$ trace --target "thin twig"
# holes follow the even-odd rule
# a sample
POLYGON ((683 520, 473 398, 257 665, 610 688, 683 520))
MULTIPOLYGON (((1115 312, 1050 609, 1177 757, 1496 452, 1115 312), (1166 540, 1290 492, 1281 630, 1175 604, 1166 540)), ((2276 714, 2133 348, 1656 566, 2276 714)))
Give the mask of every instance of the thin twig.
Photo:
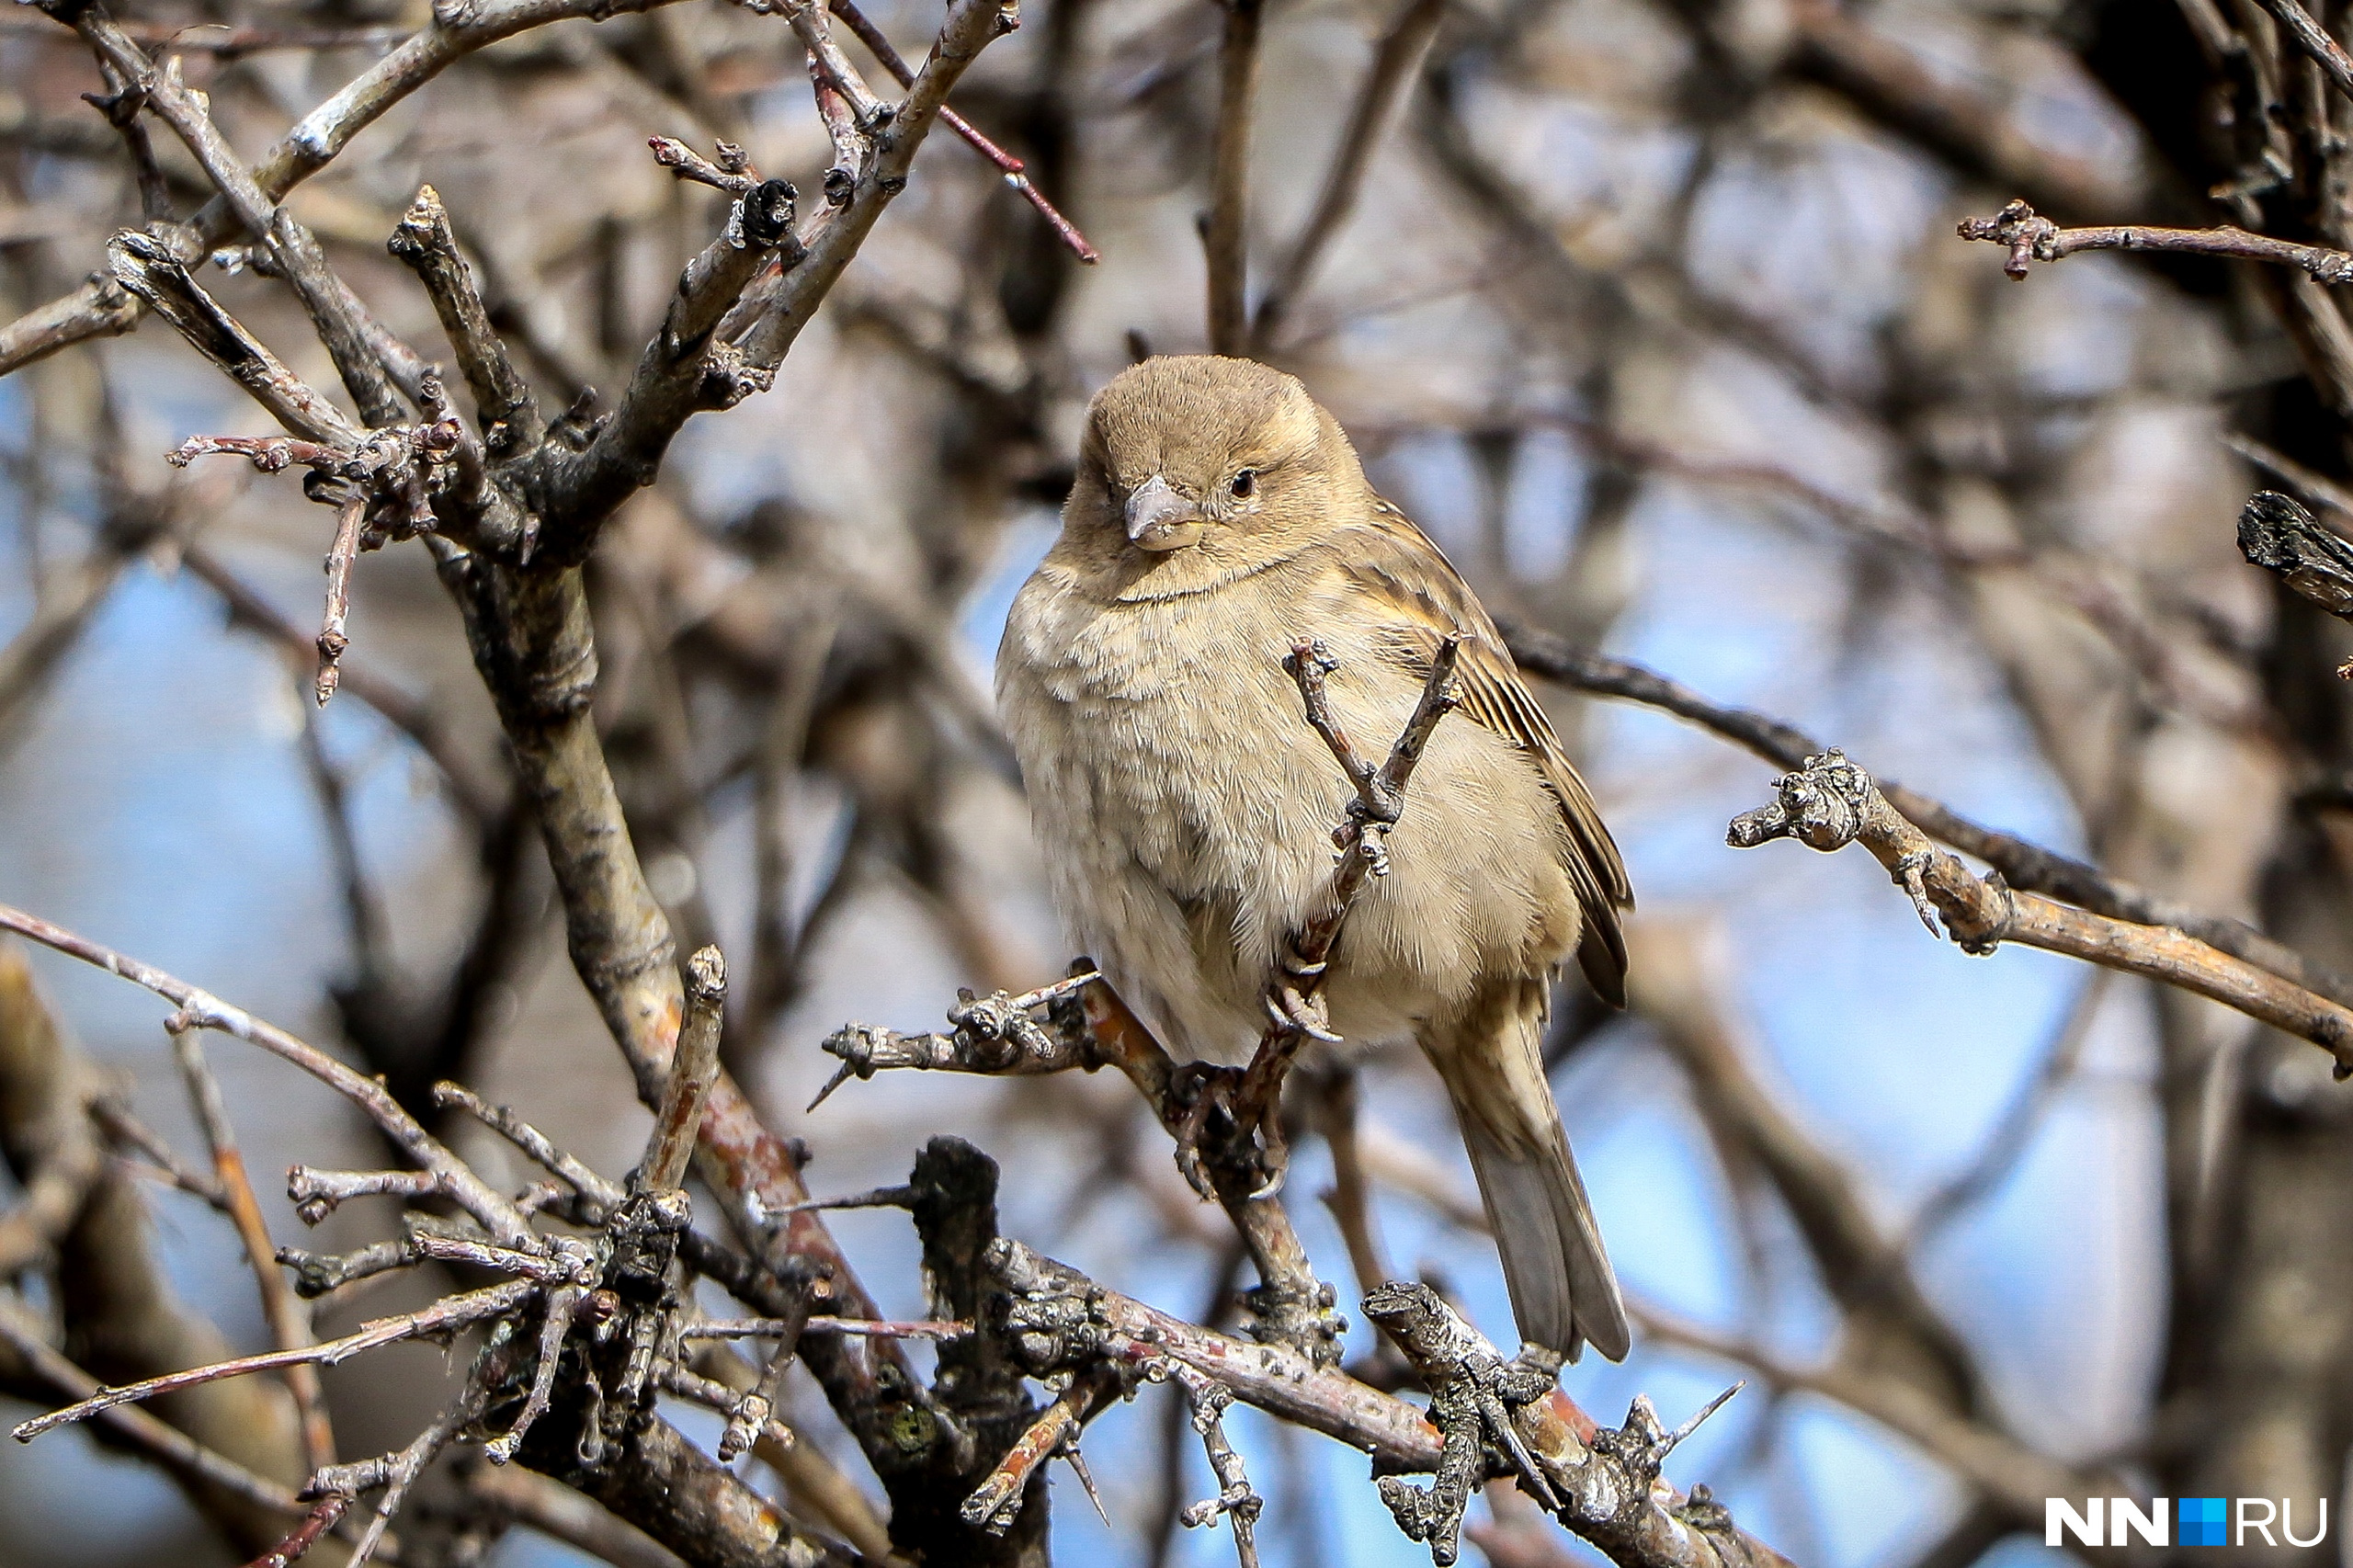
POLYGON ((159 71, 137 43, 122 32, 102 7, 91 4, 77 10, 72 22, 95 51, 142 96, 147 107, 173 129, 217 187, 236 217, 267 250, 305 309, 345 383, 369 426, 390 426, 401 419, 401 404, 361 320, 365 313, 355 298, 333 278, 315 235, 276 201, 238 157, 210 115, 205 98, 184 86, 175 60, 159 71))
MULTIPOLYGON (((2353 978, 2336 972, 2240 921, 2204 915, 2071 858, 1970 820, 1932 797, 1891 780, 1877 785, 1885 801, 1932 837, 1993 867, 2014 891, 2040 892, 2116 920, 2171 927, 2296 985, 2353 1006, 2353 978)), ((1719 704, 1681 684, 1632 662, 1576 651, 1556 636, 1517 625, 1505 627, 1506 643, 1520 669, 1585 692, 1658 709, 1699 725, 1787 770, 1828 749, 1818 740, 1771 715, 1719 704)))
POLYGON ((350 1561, 350 1568, 360 1568, 372 1557, 406 1494, 426 1465, 480 1416, 488 1401, 488 1388, 503 1369, 508 1347, 494 1337, 476 1355, 460 1394, 402 1450, 381 1459, 333 1469, 313 1478, 313 1491, 353 1494, 380 1486, 383 1490, 350 1561))
MULTIPOLYGON (((305 1506, 291 1490, 204 1446, 147 1412, 134 1408, 105 1408, 97 1416, 119 1437, 153 1456, 166 1467, 189 1474, 248 1502, 291 1516, 303 1512, 305 1506)), ((0 1294, 0 1341, 16 1352, 40 1381, 64 1398, 85 1399, 104 1392, 103 1384, 46 1343, 28 1312, 12 1297, 0 1294)))
POLYGON ((370 1322, 353 1334, 304 1347, 240 1358, 119 1386, 106 1387, 75 1403, 21 1423, 11 1431, 19 1441, 28 1441, 55 1427, 76 1422, 119 1405, 233 1377, 300 1365, 334 1365, 371 1349, 413 1338, 442 1335, 473 1323, 512 1312, 539 1290, 535 1281, 513 1281, 444 1299, 421 1311, 370 1322))
POLYGON ((341 1519, 354 1499, 343 1494, 330 1494, 316 1502, 297 1527, 269 1551, 249 1562, 245 1568, 288 1568, 303 1558, 321 1538, 341 1519))
MULTIPOLYGON (((185 1028, 173 1034, 174 1050, 211 1153, 216 1176, 256 1277, 267 1321, 280 1350, 301 1350, 313 1343, 311 1323, 277 1264, 276 1251, 252 1186, 218 1079, 209 1068, 197 1030, 185 1028)), ((303 1364, 287 1367, 284 1378, 296 1406, 308 1468, 314 1470, 335 1462, 335 1440, 322 1382, 314 1366, 303 1364)))
POLYGON ((533 1233, 525 1216, 403 1111, 385 1086, 280 1029, 181 980, 9 905, 0 904, 0 926, 134 983, 172 1002, 188 1022, 242 1039, 288 1061, 323 1081, 366 1111, 394 1143, 438 1178, 450 1198, 494 1234, 511 1243, 532 1244, 533 1233))
POLYGON ((118 1098, 101 1097, 90 1105, 90 1114, 112 1142, 137 1152, 137 1160, 119 1155, 130 1169, 193 1195, 224 1215, 231 1213, 231 1198, 216 1177, 187 1165, 162 1137, 140 1120, 118 1098))
POLYGON ((510 1108, 485 1101, 462 1085, 446 1081, 434 1085, 434 1098, 437 1106, 460 1108, 510 1142, 539 1165, 568 1184, 583 1196, 608 1207, 619 1204, 625 1195, 624 1189, 555 1145, 552 1141, 510 1108))
POLYGON ((1181 1361, 1171 1359, 1158 1365, 1181 1387, 1191 1411, 1191 1425, 1202 1441, 1205 1454, 1220 1489, 1216 1496, 1188 1506, 1179 1511, 1178 1519, 1187 1528, 1200 1528, 1222 1517, 1229 1520, 1240 1568, 1258 1568, 1259 1557, 1254 1532, 1265 1503, 1249 1483, 1243 1461, 1225 1434, 1222 1416, 1235 1398, 1231 1388, 1181 1361))
POLYGON ((350 643, 346 631, 348 619, 351 574, 358 552, 367 510, 365 497, 354 497, 340 506, 335 537, 324 564, 328 581, 321 629, 316 639, 318 664, 315 683, 315 699, 322 708, 331 699, 341 679, 340 659, 350 643))
POLYGON ((2151 978, 2223 1004, 2321 1047, 2333 1056, 2336 1078, 2353 1077, 2353 1010, 2167 927, 2130 925, 2013 890, 1995 879, 1981 882, 1954 856, 1935 848, 1925 834, 1889 805, 1869 776, 1834 749, 1781 779, 1778 801, 1733 819, 1727 842, 1746 848, 1781 837, 1794 837, 1824 852, 1860 841, 1906 891, 1922 920, 1933 933, 1939 915, 1947 935, 1971 953, 1988 953, 2004 941, 2022 943, 2151 978))
POLYGON ((1378 768, 1356 751, 1330 709, 1324 677, 1337 666, 1318 641, 1302 638, 1284 663, 1299 688, 1309 723, 1324 740, 1357 792, 1345 820, 1333 833, 1334 843, 1342 852, 1317 911, 1295 937, 1268 1006, 1274 1020, 1259 1043, 1234 1098, 1237 1124, 1245 1129, 1267 1126, 1295 1051, 1308 1038, 1330 1038, 1321 993, 1328 961, 1343 925, 1368 879, 1388 874, 1386 835, 1403 814, 1405 787, 1436 725, 1461 699, 1453 679, 1463 639, 1456 633, 1441 641, 1409 721, 1378 768))
POLYGON ((2024 280, 2033 261, 2052 262, 2078 252, 2113 250, 2202 255, 2258 261, 2299 269, 2321 284, 2353 282, 2353 253, 2283 240, 2227 225, 2200 231, 2142 225, 2117 225, 2063 228, 2039 215, 2022 199, 2014 199, 1994 217, 1963 219, 1957 231, 1963 240, 1993 242, 2009 249, 2004 270, 2014 279, 2024 280))
POLYGON ((974 1324, 963 1322, 929 1320, 896 1321, 813 1317, 796 1326, 788 1319, 715 1320, 686 1325, 679 1331, 681 1339, 773 1338, 800 1334, 832 1334, 865 1337, 922 1338, 939 1340, 961 1338, 976 1332, 974 1324))
POLYGON ((1445 0, 1405 0, 1396 20, 1381 39, 1348 112, 1341 135, 1314 205, 1260 298, 1252 328, 1252 352, 1263 356, 1272 347, 1289 315, 1312 283, 1324 256, 1354 211, 1375 152, 1396 105, 1415 77, 1446 8, 1445 0))
POLYGON ((2300 50, 2316 64, 2338 92, 2353 99, 2353 58, 2298 0, 2261 0, 2300 50))
MULTIPOLYGON (((940 113, 941 123, 1002 172, 1006 183, 1034 209, 1082 264, 1092 265, 1100 260, 1100 254, 1076 227, 1029 179, 1024 162, 1003 149, 954 110, 944 107, 940 113)), ((902 87, 913 85, 915 72, 885 37, 851 0, 828 0, 828 8, 847 25, 902 87)))
POLYGON ((720 1038, 723 1022, 726 979, 724 959, 717 947, 706 947, 694 953, 684 967, 686 1010, 671 1067, 667 1087, 638 1172, 637 1191, 668 1193, 682 1186, 695 1145, 704 1103, 718 1075, 720 1038))
POLYGON ((1075 1454, 1079 1435, 1088 1421, 1119 1398, 1128 1386, 1117 1364, 1099 1362, 1074 1375, 1051 1405, 1029 1425, 982 1483, 964 1499, 958 1511, 965 1523, 996 1536, 1006 1533, 1019 1516, 1026 1494, 1051 1459, 1075 1454))

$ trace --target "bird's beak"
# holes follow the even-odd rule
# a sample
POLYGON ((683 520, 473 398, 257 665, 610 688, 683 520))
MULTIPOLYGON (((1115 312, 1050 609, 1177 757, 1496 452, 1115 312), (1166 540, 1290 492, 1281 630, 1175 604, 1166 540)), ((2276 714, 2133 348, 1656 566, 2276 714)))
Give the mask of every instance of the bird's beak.
POLYGON ((1203 520, 1198 505, 1180 494, 1157 474, 1130 494, 1125 509, 1126 528, 1130 540, 1144 550, 1160 552, 1184 548, 1199 540, 1203 520))

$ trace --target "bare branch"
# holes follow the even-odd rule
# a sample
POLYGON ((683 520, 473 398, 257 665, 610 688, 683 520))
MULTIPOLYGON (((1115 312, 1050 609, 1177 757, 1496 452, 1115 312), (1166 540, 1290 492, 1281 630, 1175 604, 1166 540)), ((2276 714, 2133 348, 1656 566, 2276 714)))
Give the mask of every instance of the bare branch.
POLYGON ((814 1317, 798 1324, 788 1319, 757 1319, 709 1321, 682 1327, 680 1338, 796 1338, 802 1334, 837 1334, 866 1337, 919 1338, 938 1340, 961 1338, 975 1332, 975 1326, 970 1323, 945 1321, 887 1321, 814 1317))
MULTIPOLYGON (((1887 801, 1932 837, 1991 865, 2014 890, 2044 893, 2116 920, 2173 928, 2296 985, 2353 1006, 2353 978, 2337 973, 2240 921, 2206 915, 2077 860, 1967 819, 1935 799, 1892 780, 1877 785, 1887 801)), ((1513 624, 1504 635, 1520 668, 1579 690, 1660 709, 1691 722, 1788 770, 1828 748, 1799 729, 1766 714, 1718 705, 1685 686, 1628 661, 1579 653, 1552 635, 1513 624)))
POLYGON ((717 161, 706 160, 687 144, 673 138, 656 135, 647 139, 657 165, 670 169, 677 179, 702 184, 739 199, 758 187, 762 180, 750 170, 749 157, 741 147, 722 141, 715 144, 717 161))
POLYGON ((706 1098, 719 1073, 719 1045, 723 1016, 726 980, 724 960, 717 947, 706 947, 691 956, 685 968, 686 1014, 671 1064, 669 1081, 635 1179, 636 1191, 659 1194, 676 1191, 684 1181, 706 1098))
POLYGON ((1219 60, 1220 101, 1212 158, 1211 204, 1202 234, 1207 257, 1209 339, 1212 353, 1238 356, 1247 353, 1250 339, 1246 301, 1247 265, 1248 169, 1258 74, 1263 0, 1220 0, 1225 14, 1219 60))
POLYGON ((1050 1364, 1110 1350, 1141 1364, 1165 1354, 1228 1385, 1238 1399, 1284 1421, 1324 1434, 1366 1452, 1384 1468, 1427 1471, 1440 1457, 1440 1437, 1415 1409, 1285 1345, 1240 1339, 1189 1324, 1108 1289, 1015 1241, 1006 1238, 990 1248, 985 1263, 992 1278, 1012 1296, 1008 1331, 1017 1336, 1025 1360, 1050 1364))
POLYGON ((460 1085, 445 1082, 434 1085, 435 1104, 461 1108, 506 1139, 540 1165, 574 1187, 581 1195, 607 1207, 618 1205, 625 1196, 624 1189, 557 1147, 544 1133, 522 1119, 510 1108, 488 1103, 460 1085))
POLYGON ((2023 199, 2013 199, 1996 216, 1963 220, 1958 229, 1961 239, 2001 244, 2010 251, 2004 270, 2014 279, 2024 280, 2033 261, 2052 262, 2078 252, 2113 250, 2201 255, 2258 261, 2300 269, 2323 285, 2353 282, 2353 253, 2277 239, 2227 224, 2201 231, 2127 224, 2064 229, 2036 213, 2023 199))
POLYGON ((116 280, 164 316, 199 352, 254 397, 281 426, 297 437, 347 452, 362 445, 363 434, 319 393, 301 381, 197 284, 183 263, 163 243, 147 234, 126 230, 110 242, 108 252, 116 280))
POLYGON ((1328 248, 1353 214, 1375 152, 1397 104, 1415 75, 1446 8, 1443 0, 1407 0, 1381 41, 1349 111, 1315 204, 1259 300, 1251 331, 1251 352, 1263 356, 1273 347, 1290 312, 1312 283, 1328 248))
POLYGON ((1333 844, 1342 851, 1321 904, 1302 931, 1293 935, 1267 1006, 1274 1022, 1262 1038, 1233 1096, 1234 1119, 1244 1137, 1270 1126, 1291 1059, 1309 1037, 1333 1040, 1321 992, 1329 959, 1342 926, 1369 877, 1387 876, 1386 835, 1403 814, 1405 787, 1437 723, 1461 700, 1453 678, 1463 639, 1457 633, 1440 642, 1412 714, 1378 769, 1358 754, 1332 714, 1324 691, 1324 676, 1337 666, 1318 641, 1302 638, 1283 663, 1301 691, 1308 722, 1320 734, 1357 791, 1343 823, 1333 830, 1333 844))
POLYGON ((360 536, 367 511, 364 496, 347 500, 339 507, 336 529, 325 563, 328 585, 321 630, 316 639, 318 664, 313 690, 317 703, 323 707, 331 699, 341 678, 339 659, 350 644, 346 630, 348 621, 350 577, 360 546, 360 536))
POLYGON ((610 509, 652 479, 670 439, 696 411, 730 407, 770 383, 772 369, 752 365, 734 346, 714 337, 715 329, 773 256, 789 267, 801 261, 801 243, 793 232, 795 190, 789 182, 770 179, 745 192, 733 206, 725 231, 688 265, 661 328, 648 346, 620 406, 585 449, 557 464, 551 482, 555 490, 543 514, 551 524, 540 541, 554 562, 569 564, 584 558, 610 509))
MULTIPOLYGON (((275 1249, 247 1172, 218 1079, 209 1068, 198 1032, 191 1028, 174 1032, 174 1050, 212 1155, 215 1175, 256 1277, 267 1321, 280 1350, 299 1350, 313 1343, 312 1325, 278 1266, 275 1249)), ((323 1386, 314 1366, 288 1366, 285 1380, 300 1417, 307 1462, 313 1470, 335 1462, 335 1441, 323 1386)))
POLYGON ((261 1047, 322 1080, 368 1113, 394 1143, 441 1181, 443 1190, 494 1234, 511 1242, 524 1241, 532 1233, 523 1215, 404 1112, 381 1083, 359 1074, 315 1048, 188 983, 10 906, 0 904, 0 926, 137 983, 173 1003, 188 1025, 215 1029, 261 1047))
POLYGON ((2249 562, 2273 573, 2290 589, 2336 617, 2353 619, 2353 543, 2319 523, 2310 511, 2285 495, 2267 491, 2252 495, 2243 509, 2236 534, 2241 551, 2249 562))
POLYGON ((2302 51, 2317 65, 2339 93, 2353 98, 2353 58, 2298 0, 2262 0, 2263 4, 2302 51))
MULTIPOLYGON (((273 202, 335 159, 359 132, 457 61, 505 38, 567 17, 610 16, 653 9, 671 0, 477 0, 438 15, 394 50, 302 118, 251 171, 256 187, 273 202)), ((89 337, 130 331, 137 323, 136 304, 112 278, 97 278, 0 330, 0 376, 89 337)), ((240 222, 224 198, 217 199, 188 222, 174 227, 164 243, 174 260, 189 265, 236 233, 240 222)))
POLYGON ((1431 1413, 1446 1438, 1436 1485, 1425 1492, 1392 1477, 1381 1480, 1381 1494, 1407 1535, 1430 1542, 1434 1564, 1451 1564, 1464 1505, 1484 1471, 1483 1448, 1490 1441, 1509 1453, 1525 1487, 1566 1526, 1625 1568, 1775 1568, 1788 1560, 1737 1528, 1730 1513, 1699 1487, 1686 1498, 1663 1483, 1660 1471, 1671 1451, 1735 1391, 1737 1384, 1673 1431, 1665 1429, 1646 1396, 1637 1395, 1621 1429, 1581 1435, 1552 1401, 1552 1371, 1508 1361, 1426 1285, 1388 1286, 1366 1301, 1366 1311, 1399 1345, 1433 1391, 1431 1413))
POLYGON ((307 1555, 319 1540, 341 1520, 354 1499, 341 1494, 331 1494, 315 1502, 300 1523, 272 1549, 248 1564, 246 1568, 288 1568, 307 1555))
POLYGON ((373 426, 397 423, 403 411, 384 368, 372 349, 358 301, 331 276, 315 235, 267 193, 233 153, 202 100, 181 84, 176 59, 158 71, 141 47, 120 30, 103 6, 92 2, 76 8, 72 23, 98 55, 180 138, 219 189, 240 222, 261 243, 303 305, 366 421, 373 426))
POLYGON ((1204 1451, 1221 1490, 1216 1496, 1184 1507, 1177 1517, 1188 1528, 1200 1528, 1222 1517, 1230 1522, 1240 1568, 1258 1568, 1259 1559, 1254 1530, 1265 1505, 1249 1483, 1242 1460, 1225 1435, 1222 1417, 1234 1397, 1230 1388, 1184 1363, 1171 1359, 1154 1365, 1179 1384, 1190 1407, 1192 1426, 1202 1440, 1204 1451))
POLYGON ((59 297, 0 327, 0 375, 44 358, 63 348, 96 338, 120 335, 135 329, 142 314, 142 300, 110 276, 96 275, 74 292, 59 297))
POLYGON ((530 449, 545 432, 531 389, 514 368, 495 331, 436 189, 426 184, 387 241, 387 251, 415 272, 427 292, 473 399, 485 446, 494 459, 530 449))
MULTIPOLYGON (((142 1410, 108 1407, 97 1417, 121 1437, 172 1470, 193 1476, 262 1508, 291 1516, 305 1511, 293 1489, 271 1481, 207 1447, 142 1410)), ((86 1399, 102 1392, 102 1384, 47 1344, 28 1312, 12 1298, 0 1295, 0 1342, 22 1360, 34 1376, 64 1398, 86 1399)))
MULTIPOLYGON (((1000 147, 953 109, 943 106, 939 114, 943 124, 1002 172, 1006 183, 1034 209, 1082 264, 1092 265, 1100 259, 1099 253, 1029 178, 1025 164, 1000 147)), ((852 0, 829 0, 828 10, 844 22, 902 86, 912 85, 915 72, 852 0)))
POLYGON ((1947 935, 1969 952, 1985 954, 2005 941, 2023 943, 2154 979, 2211 999, 2320 1046, 2335 1058, 2336 1078, 2353 1077, 2353 1011, 2168 927, 2132 926, 2012 890, 1997 877, 1980 882, 1955 857, 1937 849, 1921 831, 1889 806, 1870 777, 1834 749, 1782 778, 1779 801, 1734 819, 1727 839, 1734 847, 1751 847, 1779 837, 1795 837, 1824 852, 1859 840, 1906 891, 1931 932, 1940 914, 1947 935))
POLYGON ((11 1430, 18 1441, 28 1441, 58 1426, 83 1420, 110 1408, 224 1379, 294 1366, 334 1365, 369 1350, 411 1338, 440 1336, 476 1322, 505 1315, 531 1298, 538 1287, 534 1281, 512 1281, 442 1300, 415 1312, 369 1322, 356 1333, 319 1344, 242 1358, 101 1390, 77 1403, 21 1423, 11 1430))

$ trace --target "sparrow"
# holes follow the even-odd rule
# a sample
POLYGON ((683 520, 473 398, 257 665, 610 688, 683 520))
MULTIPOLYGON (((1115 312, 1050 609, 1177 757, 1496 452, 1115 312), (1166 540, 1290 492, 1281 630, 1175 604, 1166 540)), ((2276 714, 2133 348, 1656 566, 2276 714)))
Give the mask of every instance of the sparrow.
POLYGON ((1445 638, 1460 636, 1459 705, 1433 731, 1388 840, 1389 874, 1368 880, 1331 953, 1324 990, 1332 1028, 1356 1047, 1414 1039, 1446 1084, 1492 1225, 1521 1337, 1573 1359, 1586 1342, 1618 1360, 1630 1346, 1624 1307, 1547 1080, 1540 1048, 1552 977, 1572 953, 1600 996, 1623 1006, 1626 956, 1619 913, 1632 903, 1624 865, 1593 800, 1477 598, 1436 545, 1370 483, 1349 437, 1297 379, 1250 360, 1164 356, 1131 367, 1092 400, 1059 538, 1013 601, 997 659, 996 687, 1056 903, 1081 948, 1180 1057, 1244 1061, 1264 1028, 1269 981, 1329 888, 1334 829, 1356 790, 1305 716, 1284 657, 1311 637, 1336 662, 1325 683, 1339 726, 1376 760, 1406 725, 1445 638))

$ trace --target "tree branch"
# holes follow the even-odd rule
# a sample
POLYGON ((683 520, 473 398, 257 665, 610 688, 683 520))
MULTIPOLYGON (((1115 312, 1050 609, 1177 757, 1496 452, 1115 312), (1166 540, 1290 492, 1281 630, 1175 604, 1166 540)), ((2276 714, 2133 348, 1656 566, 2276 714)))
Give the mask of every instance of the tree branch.
MULTIPOLYGON (((1892 780, 1878 784, 1885 800, 1930 836, 1991 865, 2015 891, 2044 893, 2112 919, 2170 927, 2309 991, 2353 1006, 2353 978, 2336 972, 2240 921, 2206 915, 2063 855, 1970 821, 1939 801, 1892 780)), ((1506 642, 1520 668, 1572 688, 1658 709, 1693 722, 1787 770, 1803 767, 1807 759, 1828 749, 1810 735, 1769 715, 1716 704, 1683 685, 1628 661, 1579 652, 1548 633, 1507 622, 1506 642)))
POLYGON ((2200 255, 2251 260, 2300 269, 2320 284, 2353 282, 2353 253, 2282 240, 2228 225, 2200 230, 2128 225, 2063 228, 2038 214, 2022 199, 2014 199, 1994 217, 1963 219, 1957 231, 1962 240, 1989 242, 2006 246, 2009 253, 2004 270, 2014 279, 2024 280, 2033 261, 2052 262, 2079 252, 2110 250, 2200 255))
POLYGON ((1212 156, 1212 194, 1203 235, 1207 264, 1208 334, 1211 353, 1240 356, 1249 352, 1250 337, 1246 301, 1249 163, 1259 70, 1260 40, 1264 0, 1220 0, 1225 14, 1219 60, 1220 101, 1212 156))
POLYGON ((1824 852, 1860 841, 1906 891, 1931 932, 1941 915, 1946 935, 1971 953, 1986 954, 2005 941, 2018 942, 2151 978, 2218 1002, 2321 1047, 2335 1058, 2336 1078, 2353 1077, 2353 1011, 2168 927, 2130 925, 2013 890, 1996 875, 1982 882, 1888 804, 1870 778, 1834 749, 1782 778, 1778 801, 1733 819, 1727 839, 1734 847, 1750 847, 1781 837, 1795 837, 1824 852))
POLYGON ((1316 200, 1293 243, 1261 295, 1251 329, 1251 353, 1263 356, 1272 348, 1291 311, 1309 288, 1328 248, 1352 215, 1377 148, 1397 104, 1413 82, 1446 8, 1444 0, 1405 0, 1398 17, 1382 38, 1354 99, 1316 200))

